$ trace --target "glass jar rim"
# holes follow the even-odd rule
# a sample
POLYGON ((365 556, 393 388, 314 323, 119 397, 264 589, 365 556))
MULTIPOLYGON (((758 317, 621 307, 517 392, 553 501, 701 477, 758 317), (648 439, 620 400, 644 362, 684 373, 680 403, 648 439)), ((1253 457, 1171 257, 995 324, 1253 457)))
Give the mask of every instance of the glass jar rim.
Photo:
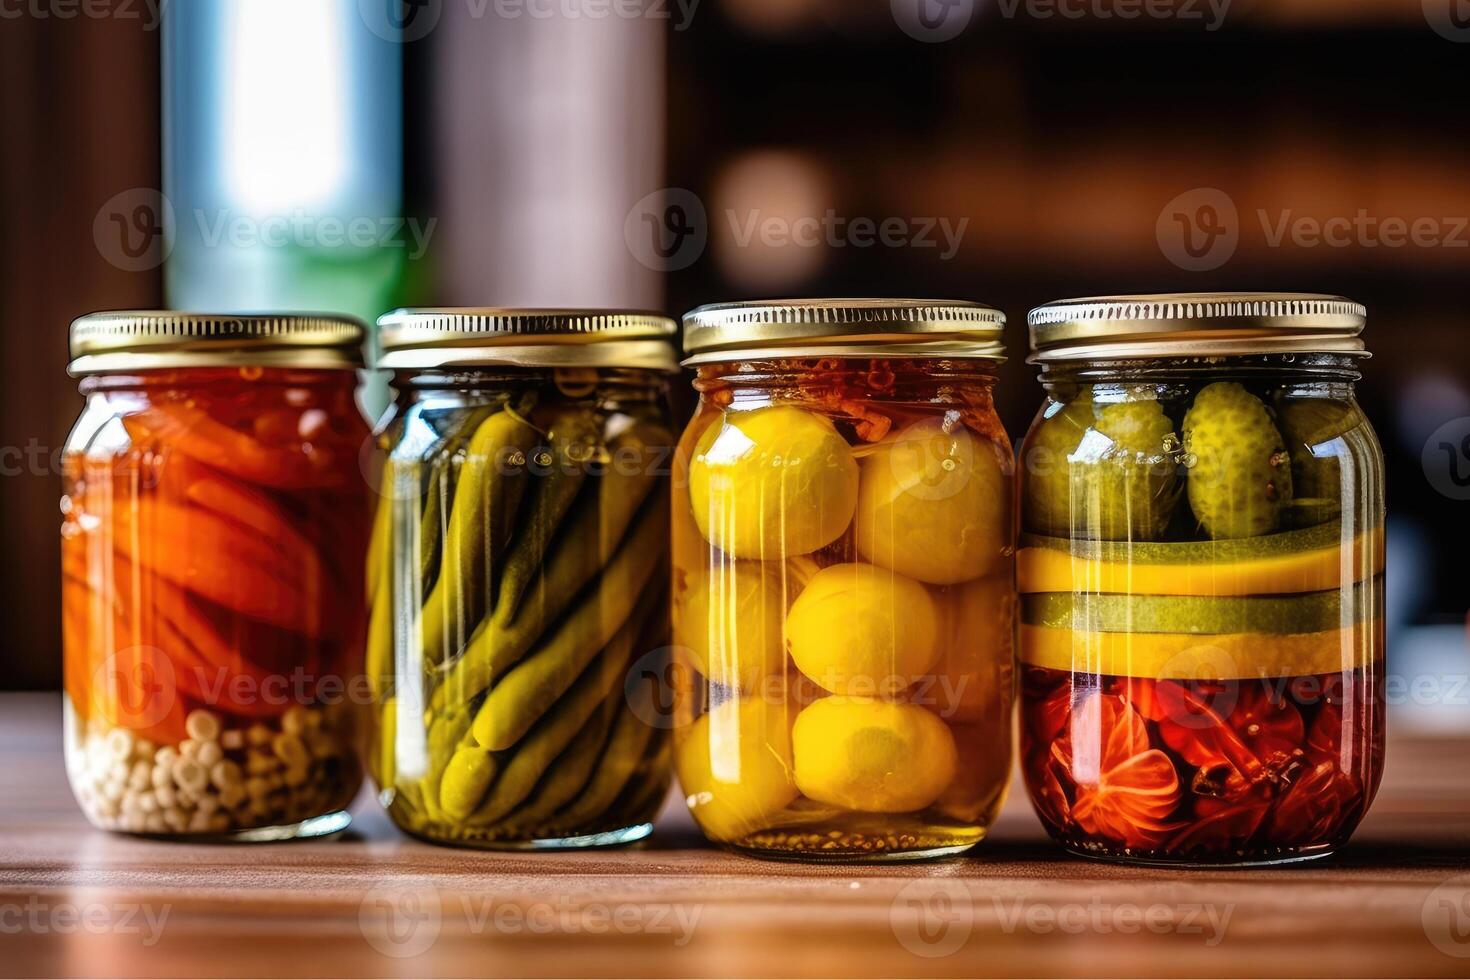
POLYGON ((400 308, 377 319, 383 353, 376 366, 391 370, 525 366, 529 367, 642 368, 667 372, 678 371, 673 342, 677 326, 672 319, 655 312, 612 309, 471 307, 400 308))
POLYGON ((823 298, 728 302, 698 307, 683 316, 686 367, 727 361, 834 356, 887 356, 894 357, 1005 360, 1001 334, 1007 318, 1001 310, 977 302, 958 300, 871 298, 823 298))
POLYGON ((69 328, 70 361, 67 372, 73 377, 177 368, 244 367, 356 370, 364 366, 361 348, 367 327, 354 317, 333 313, 218 313, 166 310, 121 310, 89 313, 74 320, 69 328))
POLYGON ((1039 364, 1107 359, 1306 353, 1367 354, 1360 336, 1366 324, 1366 308, 1350 299, 1325 294, 1287 293, 1218 292, 1098 296, 1059 300, 1035 308, 1027 315, 1032 353, 1027 362, 1039 364))

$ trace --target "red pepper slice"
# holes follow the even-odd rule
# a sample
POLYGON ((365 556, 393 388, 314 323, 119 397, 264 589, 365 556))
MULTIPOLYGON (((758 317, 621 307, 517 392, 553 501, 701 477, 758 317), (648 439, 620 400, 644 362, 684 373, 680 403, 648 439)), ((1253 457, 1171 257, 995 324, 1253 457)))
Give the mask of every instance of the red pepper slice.
POLYGON ((1305 846, 1331 843, 1354 813, 1361 796, 1357 781, 1350 775, 1339 770, 1334 761, 1317 763, 1300 775, 1280 798, 1265 826, 1265 836, 1271 843, 1286 846, 1305 846))
POLYGON ((1126 848, 1151 849, 1158 846, 1181 826, 1167 819, 1178 806, 1182 795, 1177 771, 1167 754, 1152 746, 1144 719, 1118 696, 1092 692, 1073 709, 1066 733, 1052 744, 1052 760, 1076 783, 1076 798, 1070 813, 1081 830, 1116 842, 1126 848))
POLYGON ((1294 705, 1262 687, 1243 682, 1232 682, 1232 688, 1210 694, 1221 701, 1220 708, 1229 708, 1224 716, 1200 692, 1184 684, 1164 680, 1155 689, 1164 717, 1157 722, 1164 742, 1190 764, 1202 768, 1228 764, 1251 781, 1264 777, 1267 767, 1275 774, 1285 770, 1293 752, 1301 746, 1304 734, 1301 716, 1294 705))

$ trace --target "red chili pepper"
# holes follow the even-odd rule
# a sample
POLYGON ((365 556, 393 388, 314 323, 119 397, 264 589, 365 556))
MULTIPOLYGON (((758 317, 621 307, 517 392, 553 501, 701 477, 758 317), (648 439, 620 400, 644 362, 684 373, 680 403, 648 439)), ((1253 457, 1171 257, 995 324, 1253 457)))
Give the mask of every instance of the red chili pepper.
POLYGON ((1339 770, 1334 762, 1323 762, 1303 771, 1278 801, 1265 826, 1265 836, 1271 843, 1286 846, 1305 846, 1331 843, 1355 812, 1361 796, 1357 781, 1351 776, 1339 770))
POLYGON ((1329 762, 1336 764, 1340 758, 1343 735, 1343 718, 1341 705, 1325 701, 1321 706, 1310 727, 1305 742, 1304 749, 1307 760, 1314 764, 1329 762))
POLYGON ((1029 755, 1027 767, 1033 776, 1028 781, 1032 801, 1042 820, 1059 829, 1068 828, 1072 824, 1071 803, 1063 783, 1062 767, 1055 763, 1048 754, 1037 752, 1029 755))
POLYGON ((1148 678, 1123 678, 1114 678, 1108 685, 1108 692, 1122 697, 1136 711, 1149 721, 1158 721, 1165 717, 1164 709, 1159 701, 1156 690, 1156 681, 1148 678))
POLYGON ((1185 684, 1161 681, 1155 688, 1164 716, 1158 723, 1163 742, 1192 765, 1206 767, 1227 763, 1253 782, 1267 775, 1281 775, 1302 743, 1305 731, 1299 710, 1288 701, 1258 685, 1240 682, 1217 694, 1222 709, 1228 709, 1223 717, 1215 706, 1185 684))
POLYGON ((1154 849, 1181 825, 1167 820, 1180 803, 1181 791, 1177 772, 1168 756, 1150 743, 1147 727, 1142 717, 1118 696, 1096 693, 1087 696, 1073 709, 1066 733, 1052 744, 1052 758, 1076 783, 1076 798, 1070 813, 1082 831, 1117 842, 1126 848, 1154 849))
POLYGON ((1046 672, 1039 668, 1027 667, 1023 676, 1023 686, 1027 694, 1023 700, 1026 731, 1040 743, 1047 743, 1061 731, 1067 720, 1071 709, 1072 685, 1069 677, 1053 688, 1046 680, 1046 672))

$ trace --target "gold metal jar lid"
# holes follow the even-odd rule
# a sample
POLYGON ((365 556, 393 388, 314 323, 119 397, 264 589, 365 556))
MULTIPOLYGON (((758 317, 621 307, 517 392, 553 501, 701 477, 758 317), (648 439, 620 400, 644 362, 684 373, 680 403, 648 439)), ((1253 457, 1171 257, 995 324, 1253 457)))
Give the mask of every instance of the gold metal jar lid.
POLYGON ((421 308, 396 310, 378 319, 382 352, 378 367, 397 370, 487 366, 600 367, 677 371, 678 365, 672 341, 678 326, 672 319, 652 312, 583 309, 421 308))
POLYGON ((158 310, 96 312, 81 317, 71 322, 69 375, 78 376, 174 368, 259 366, 304 369, 352 370, 363 366, 361 346, 367 330, 356 318, 332 314, 298 313, 224 314, 158 310))
POLYGON ((972 358, 1004 361, 1004 347, 1001 340, 1005 317, 1001 310, 964 300, 829 298, 724 303, 702 306, 684 315, 685 366, 745 359, 857 356, 972 358))
POLYGON ((1366 355, 1361 333, 1367 320, 1364 306, 1339 296, 1287 293, 1184 293, 1091 297, 1056 301, 1032 310, 1028 317, 1033 364, 1083 360, 1191 356, 1223 356, 1284 353, 1342 353, 1366 355))

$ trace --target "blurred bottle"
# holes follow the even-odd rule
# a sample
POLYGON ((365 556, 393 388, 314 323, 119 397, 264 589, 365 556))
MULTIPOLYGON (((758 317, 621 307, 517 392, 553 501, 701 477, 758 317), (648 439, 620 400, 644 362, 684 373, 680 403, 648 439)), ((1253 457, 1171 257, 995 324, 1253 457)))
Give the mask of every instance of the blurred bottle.
MULTIPOLYGON (((164 191, 174 210, 176 229, 165 269, 166 301, 176 309, 321 310, 352 313, 370 324, 384 311, 398 305, 407 263, 422 253, 426 238, 422 223, 403 218, 402 171, 402 45, 369 28, 355 0, 181 0, 165 8, 163 46, 164 191)), ((381 407, 380 394, 372 394, 370 411, 381 407)))

